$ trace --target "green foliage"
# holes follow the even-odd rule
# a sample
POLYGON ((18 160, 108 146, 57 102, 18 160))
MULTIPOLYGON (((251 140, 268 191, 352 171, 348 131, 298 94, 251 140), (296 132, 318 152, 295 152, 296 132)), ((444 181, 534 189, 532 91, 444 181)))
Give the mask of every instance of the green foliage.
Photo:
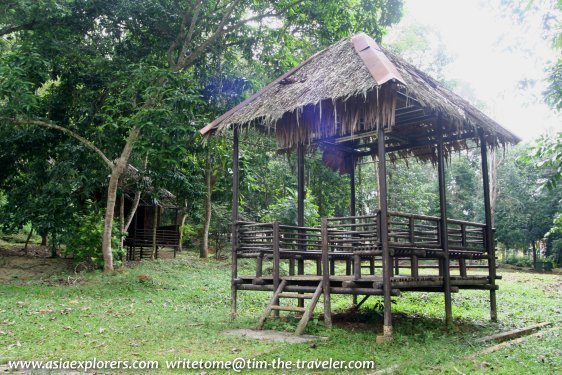
MULTIPOLYGON (((296 191, 292 189, 287 189, 287 196, 280 198, 274 203, 269 206, 267 214, 264 214, 263 221, 267 222, 278 221, 282 224, 291 225, 298 225, 297 214, 297 195, 296 191)), ((311 227, 319 226, 319 220, 318 207, 315 203, 314 199, 311 195, 307 194, 304 203, 304 226, 311 227)))
POLYGON ((513 266, 528 268, 533 266, 532 258, 524 256, 523 257, 515 255, 511 255, 513 256, 510 256, 505 259, 505 263, 511 265, 515 265, 513 266))
POLYGON ((552 190, 556 188, 558 183, 562 178, 562 132, 551 135, 545 135, 539 138, 534 148, 529 155, 522 159, 527 162, 533 161, 538 169, 542 170, 546 177, 539 181, 542 186, 552 190))
MULTIPOLYGON (((548 85, 544 93, 545 99, 548 105, 557 110, 562 110, 562 59, 560 59, 548 69, 548 85)), ((560 38, 562 41, 562 34, 560 38)))
MULTIPOLYGON (((64 252, 72 256, 76 263, 84 263, 95 268, 103 269, 103 256, 101 252, 102 237, 104 230, 104 216, 103 211, 90 202, 90 208, 88 213, 75 216, 63 240, 66 245, 64 252)), ((118 222, 114 222, 112 241, 112 248, 114 260, 114 265, 118 267, 121 263, 125 254, 124 250, 120 246, 120 232, 118 222)))
POLYGON ((559 202, 562 197, 562 191, 556 190, 538 189, 539 185, 544 178, 544 174, 529 158, 529 147, 523 145, 508 151, 500 162, 500 167, 498 171, 498 200, 495 217, 496 235, 497 239, 509 248, 527 248, 531 242, 543 239, 551 227, 554 218, 559 208, 559 202))

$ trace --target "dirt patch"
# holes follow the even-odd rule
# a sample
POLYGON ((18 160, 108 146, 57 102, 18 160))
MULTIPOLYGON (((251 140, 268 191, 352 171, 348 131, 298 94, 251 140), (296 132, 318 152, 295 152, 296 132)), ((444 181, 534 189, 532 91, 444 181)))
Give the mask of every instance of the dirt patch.
POLYGON ((31 280, 41 280, 66 271, 73 271, 72 260, 68 259, 36 257, 28 257, 12 255, 4 249, 0 253, 0 283, 6 283, 11 282, 20 283, 24 283, 31 280))
POLYGON ((300 343, 312 342, 320 340, 327 340, 327 338, 318 336, 304 335, 299 336, 292 333, 269 330, 235 329, 237 330, 229 330, 224 332, 224 335, 237 337, 254 339, 262 341, 279 342, 295 344, 300 343))
POLYGON ((49 258, 51 255, 51 249, 47 246, 34 245, 30 244, 26 252, 23 248, 23 245, 19 246, 15 245, 10 247, 0 247, 0 255, 11 256, 15 256, 37 258, 49 258))

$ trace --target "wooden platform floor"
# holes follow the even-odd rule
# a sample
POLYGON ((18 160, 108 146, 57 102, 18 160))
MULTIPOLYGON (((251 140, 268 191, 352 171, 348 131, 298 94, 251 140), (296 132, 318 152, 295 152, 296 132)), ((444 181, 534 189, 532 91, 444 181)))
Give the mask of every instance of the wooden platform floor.
MULTIPOLYGON (((330 278, 331 292, 335 294, 367 294, 378 295, 382 294, 383 286, 383 280, 381 275, 362 275, 360 279, 354 279, 354 275, 332 275, 330 278)), ((398 295, 402 291, 443 291, 443 277, 435 275, 421 276, 415 277, 397 275, 391 278, 391 286, 394 295, 398 295)), ((472 275, 468 276, 451 276, 451 286, 454 293, 460 289, 497 289, 497 286, 491 285, 487 276, 479 275, 472 275)), ((240 276, 235 282, 241 290, 273 290, 273 276, 267 276, 257 277, 255 276, 240 276)), ((281 276, 280 280, 287 280, 289 287, 295 291, 302 288, 302 291, 307 291, 319 283, 322 279, 322 275, 293 275, 289 276, 281 276)))
MULTIPOLYGON (((397 275, 391 278, 391 281, 432 281, 443 280, 443 277, 435 275, 428 275, 415 277, 403 275, 397 275)), ((322 275, 291 275, 289 276, 280 276, 280 280, 295 281, 312 281, 317 283, 322 280, 322 275)), ((463 277, 459 276, 451 276, 451 280, 487 280, 488 276, 478 275, 472 275, 463 277)), ((354 275, 330 275, 330 280, 335 282, 354 281, 354 275)), ((382 276, 376 275, 362 275, 358 282, 373 282, 378 281, 382 282, 382 276)), ((241 276, 238 278, 245 280, 252 280, 256 279, 269 280, 273 280, 273 276, 263 276, 258 278, 254 276, 241 276)))

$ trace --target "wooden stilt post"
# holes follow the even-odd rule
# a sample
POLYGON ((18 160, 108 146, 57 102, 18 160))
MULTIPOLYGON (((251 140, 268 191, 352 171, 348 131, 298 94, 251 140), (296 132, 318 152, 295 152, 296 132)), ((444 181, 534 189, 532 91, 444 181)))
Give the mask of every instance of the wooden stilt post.
MULTIPOLYGON (((350 216, 355 217, 356 215, 356 190, 355 171, 356 165, 354 156, 350 155, 350 159, 349 163, 350 167, 350 171, 349 175, 350 181, 350 216)), ((359 259, 354 259, 354 268, 358 266, 358 270, 354 270, 354 275, 360 277, 361 271, 361 260, 359 256, 359 259)), ((353 305, 357 305, 357 295, 353 294, 352 301, 353 305)), ((351 268, 351 259, 346 260, 346 271, 348 267, 351 268)), ((352 219, 352 224, 356 223, 356 219, 352 219)), ((350 271, 345 273, 349 275, 350 271)))
POLYGON ((152 237, 152 248, 151 259, 154 260, 156 256, 157 248, 157 230, 158 210, 158 205, 154 203, 153 208, 153 216, 152 237))
POLYGON ((438 160, 439 199, 440 203, 440 240, 443 251, 443 258, 440 260, 444 283, 445 309, 445 319, 447 327, 452 324, 452 304, 450 280, 449 250, 448 239, 447 211, 446 202, 445 171, 443 136, 444 127, 442 115, 440 113, 437 120, 438 142, 437 146, 438 160))
POLYGON ((137 239, 138 221, 138 209, 134 216, 134 228, 133 243, 130 258, 130 260, 135 260, 135 255, 137 243, 137 239))
POLYGON ((330 280, 328 239, 328 225, 327 218, 321 218, 321 239, 322 261, 322 279, 324 299, 324 322, 327 328, 332 328, 331 310, 330 289, 330 280))
MULTIPOLYGON (((298 202, 297 213, 297 223, 299 227, 304 227, 304 211, 305 189, 305 170, 304 166, 305 146, 304 144, 298 144, 297 149, 297 182, 298 186, 297 197, 298 202)), ((304 259, 298 259, 297 264, 297 272, 300 276, 304 274, 304 259)), ((298 299, 298 306, 303 308, 304 304, 304 299, 298 299)), ((300 242, 301 244, 305 238, 304 236, 299 236, 300 242)), ((302 251, 306 250, 305 246, 301 246, 300 250, 302 251)))
POLYGON ((234 125, 233 134, 233 165, 232 169, 233 173, 232 178, 232 252, 231 285, 231 319, 235 319, 237 314, 237 286, 235 282, 237 277, 237 258, 238 236, 238 228, 237 221, 238 223, 239 199, 239 127, 234 125))
MULTIPOLYGON (((489 281, 490 285, 495 285, 496 273, 495 247, 492 223, 490 192, 487 153, 487 140, 484 132, 481 128, 479 132, 481 153, 482 172, 485 218, 485 230, 486 237, 485 242, 488 255, 489 281)), ((497 321, 496 289, 490 289, 490 315, 492 321, 497 321)))
POLYGON ((350 158, 350 172, 349 176, 350 180, 350 216, 353 216, 352 217, 356 216, 356 189, 355 172, 356 162, 355 164, 355 160, 352 155, 350 158))
MULTIPOLYGON (((280 255, 279 238, 280 240, 279 231, 279 221, 274 221, 273 224, 273 235, 272 244, 273 250, 272 248, 273 254, 273 283, 274 291, 277 291, 280 283, 280 255)), ((279 310, 274 310, 274 316, 279 317, 279 310)), ((279 300, 277 297, 274 301, 274 305, 279 305, 279 300)))
POLYGON ((377 337, 377 342, 385 341, 392 338, 393 331, 392 324, 391 301, 391 275, 392 267, 388 239, 388 216, 387 193, 386 168, 385 141, 384 127, 380 123, 378 131, 378 172, 379 208, 379 223, 380 239, 383 255, 383 278, 384 310, 383 336, 377 337))

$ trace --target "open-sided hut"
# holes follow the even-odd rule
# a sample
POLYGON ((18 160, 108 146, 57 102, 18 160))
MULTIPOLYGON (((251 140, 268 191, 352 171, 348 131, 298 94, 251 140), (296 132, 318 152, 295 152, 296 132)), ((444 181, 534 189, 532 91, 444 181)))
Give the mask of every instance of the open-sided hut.
POLYGON ((150 178, 142 177, 138 169, 129 164, 126 182, 119 207, 117 215, 123 220, 130 217, 131 210, 135 209, 123 243, 127 251, 127 260, 155 259, 159 257, 161 248, 172 248, 174 257, 180 246, 180 218, 175 195, 166 189, 159 188, 156 195, 150 178), (138 186, 130 186, 140 184, 144 186, 144 193, 138 190, 138 186), (153 198, 157 195, 158 199, 153 198))
POLYGON ((273 290, 273 297, 258 326, 273 312, 284 310, 304 313, 296 333, 302 333, 320 295, 324 293, 324 317, 326 325, 331 325, 330 294, 384 295, 384 338, 392 335, 391 297, 403 291, 444 292, 446 322, 452 323, 451 293, 464 289, 489 290, 491 318, 496 320, 496 272, 493 230, 491 222, 487 156, 487 149, 519 142, 517 137, 450 90, 399 57, 381 47, 367 35, 359 34, 345 39, 314 55, 199 131, 205 136, 233 129, 233 187, 232 312, 236 314, 237 290, 273 290), (252 126, 275 135, 280 148, 298 152, 298 226, 239 221, 238 210, 238 175, 239 131, 242 126, 252 126), (440 216, 435 217, 387 211, 386 159, 410 156, 438 165, 440 216), (332 168, 351 175, 351 197, 350 217, 322 218, 320 228, 304 228, 304 160, 308 149, 321 148, 324 162, 332 168), (485 224, 449 219, 446 210, 445 159, 450 153, 468 148, 467 141, 476 141, 481 149, 485 215, 485 224), (374 216, 355 216, 354 167, 358 159, 366 156, 376 157, 378 165, 379 210, 374 216), (236 261, 241 258, 256 258, 256 275, 239 275, 236 261), (466 259, 479 259, 485 262, 488 275, 468 275, 466 259), (439 275, 424 275, 420 263, 431 260, 438 263, 439 275), (280 305, 279 300, 286 297, 299 299, 298 307, 280 305), (264 275, 263 260, 273 260, 273 274, 264 275), (280 276, 280 262, 289 261, 289 276, 280 276), (313 274, 306 274, 305 261, 318 262, 313 274), (336 274, 335 262, 346 262, 345 275, 336 274), (400 275, 400 260, 409 264, 410 275, 400 275), (375 262, 382 263, 382 275, 375 274, 375 262), (306 310, 302 301, 307 298, 313 299, 306 310), (361 272, 367 261, 369 274, 361 272), (453 276, 450 269, 459 270, 453 276))

